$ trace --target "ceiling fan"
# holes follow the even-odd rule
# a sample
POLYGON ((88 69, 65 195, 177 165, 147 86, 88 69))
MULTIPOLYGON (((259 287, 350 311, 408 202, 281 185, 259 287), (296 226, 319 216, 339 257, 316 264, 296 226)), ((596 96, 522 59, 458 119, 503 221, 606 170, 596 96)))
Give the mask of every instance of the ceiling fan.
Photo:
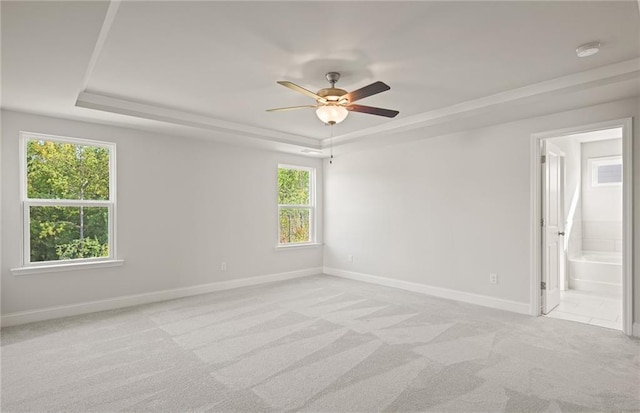
POLYGON ((380 81, 378 81, 351 92, 339 88, 335 88, 335 84, 340 78, 340 73, 336 72, 330 72, 326 74, 326 78, 332 86, 329 88, 324 88, 315 93, 291 82, 287 81, 278 81, 277 83, 316 100, 316 105, 309 105, 268 109, 267 112, 285 111, 306 108, 316 108, 316 113, 320 120, 327 124, 333 125, 342 122, 347 116, 349 111, 358 112, 392 118, 398 115, 399 111, 353 104, 354 102, 367 97, 389 90, 390 86, 380 81))

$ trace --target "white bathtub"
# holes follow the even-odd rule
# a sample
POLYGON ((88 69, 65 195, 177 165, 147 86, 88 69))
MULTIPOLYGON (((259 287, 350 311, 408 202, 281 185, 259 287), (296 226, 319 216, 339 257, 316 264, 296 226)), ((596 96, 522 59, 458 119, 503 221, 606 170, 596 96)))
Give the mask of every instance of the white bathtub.
POLYGON ((601 292, 609 294, 621 294, 622 290, 622 257, 621 253, 614 253, 585 251, 581 256, 575 257, 569 259, 569 288, 574 289, 588 291, 601 292))

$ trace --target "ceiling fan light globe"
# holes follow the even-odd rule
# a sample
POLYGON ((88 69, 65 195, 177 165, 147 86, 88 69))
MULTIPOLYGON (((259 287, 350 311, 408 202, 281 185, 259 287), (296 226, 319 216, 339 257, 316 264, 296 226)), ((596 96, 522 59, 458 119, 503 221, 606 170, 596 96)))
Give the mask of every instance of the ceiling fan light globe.
POLYGON ((349 113, 347 109, 341 106, 333 105, 320 106, 316 111, 316 114, 320 120, 326 124, 336 124, 342 122, 346 118, 349 113))

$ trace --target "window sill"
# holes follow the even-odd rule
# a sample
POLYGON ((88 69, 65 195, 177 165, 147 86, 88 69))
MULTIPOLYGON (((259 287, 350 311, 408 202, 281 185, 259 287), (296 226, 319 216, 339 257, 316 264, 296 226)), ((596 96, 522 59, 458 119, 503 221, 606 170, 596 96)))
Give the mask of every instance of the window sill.
POLYGON ((82 270, 100 268, 120 266, 124 265, 124 260, 118 259, 112 260, 84 262, 80 262, 34 266, 15 268, 10 270, 12 275, 26 275, 56 272, 63 272, 77 270, 82 270))
POLYGON ((322 246, 325 244, 319 243, 300 243, 298 244, 286 244, 278 245, 273 248, 277 251, 290 250, 309 248, 313 248, 322 246))

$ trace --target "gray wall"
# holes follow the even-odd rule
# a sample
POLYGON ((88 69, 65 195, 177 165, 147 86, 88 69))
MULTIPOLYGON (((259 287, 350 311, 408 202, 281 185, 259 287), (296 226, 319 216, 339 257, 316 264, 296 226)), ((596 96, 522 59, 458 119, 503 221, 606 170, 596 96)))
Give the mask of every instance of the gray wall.
MULTIPOLYGON (((345 270, 526 303, 530 303, 531 239, 530 213, 532 206, 530 187, 531 134, 625 117, 638 117, 638 99, 629 99, 577 110, 402 144, 343 154, 337 157, 332 165, 325 164, 325 266, 345 270), (499 281, 496 286, 489 283, 489 275, 492 271, 498 274, 499 281), (353 262, 348 262, 347 255, 353 255, 353 262)), ((637 139, 640 122, 635 121, 634 147, 635 217, 640 206, 640 144, 637 139)), ((640 219, 635 219, 635 257, 637 267, 640 254, 640 219)), ((640 319, 640 283, 635 282, 635 318, 640 319)), ((418 138, 420 130, 410 132, 418 138)))
MULTIPOLYGON (((2 312, 7 313, 273 273, 321 266, 323 253, 319 247, 293 251, 275 251, 276 219, 275 167, 279 161, 316 166, 322 183, 322 164, 316 160, 177 137, 160 136, 132 130, 3 111, 2 144, 2 312), (118 254, 125 259, 124 267, 13 277, 8 270, 20 264, 17 132, 21 130, 111 141, 118 143, 118 254), (226 261, 230 270, 221 273, 219 262, 226 261)), ((324 262, 326 266, 527 303, 530 297, 530 140, 533 133, 626 117, 638 117, 640 104, 636 98, 587 108, 428 139, 339 155, 332 165, 324 164, 324 193, 319 191, 320 206, 324 194, 324 239, 324 262), (488 284, 488 272, 498 272, 499 284, 488 284), (353 263, 346 259, 352 253, 353 263)), ((640 255, 640 122, 634 122, 634 256, 636 269, 640 255)), ((640 287, 635 270, 635 320, 640 319, 640 287)), ((419 138, 419 130, 409 132, 419 138)))
MULTIPOLYGON (((2 112, 2 310, 3 314, 78 303, 255 276, 279 273, 322 266, 322 247, 280 251, 274 250, 277 240, 277 166, 279 162, 317 167, 318 182, 322 182, 322 164, 320 160, 219 144, 202 140, 164 136, 127 129, 11 112, 2 112), (20 216, 18 134, 20 130, 114 142, 117 146, 117 255, 125 260, 124 266, 119 267, 17 276, 10 273, 10 268, 20 267, 21 258, 21 227, 20 216), (227 262, 228 270, 223 272, 219 268, 222 261, 227 262)), ((320 242, 322 238, 322 185, 318 189, 320 242)))

